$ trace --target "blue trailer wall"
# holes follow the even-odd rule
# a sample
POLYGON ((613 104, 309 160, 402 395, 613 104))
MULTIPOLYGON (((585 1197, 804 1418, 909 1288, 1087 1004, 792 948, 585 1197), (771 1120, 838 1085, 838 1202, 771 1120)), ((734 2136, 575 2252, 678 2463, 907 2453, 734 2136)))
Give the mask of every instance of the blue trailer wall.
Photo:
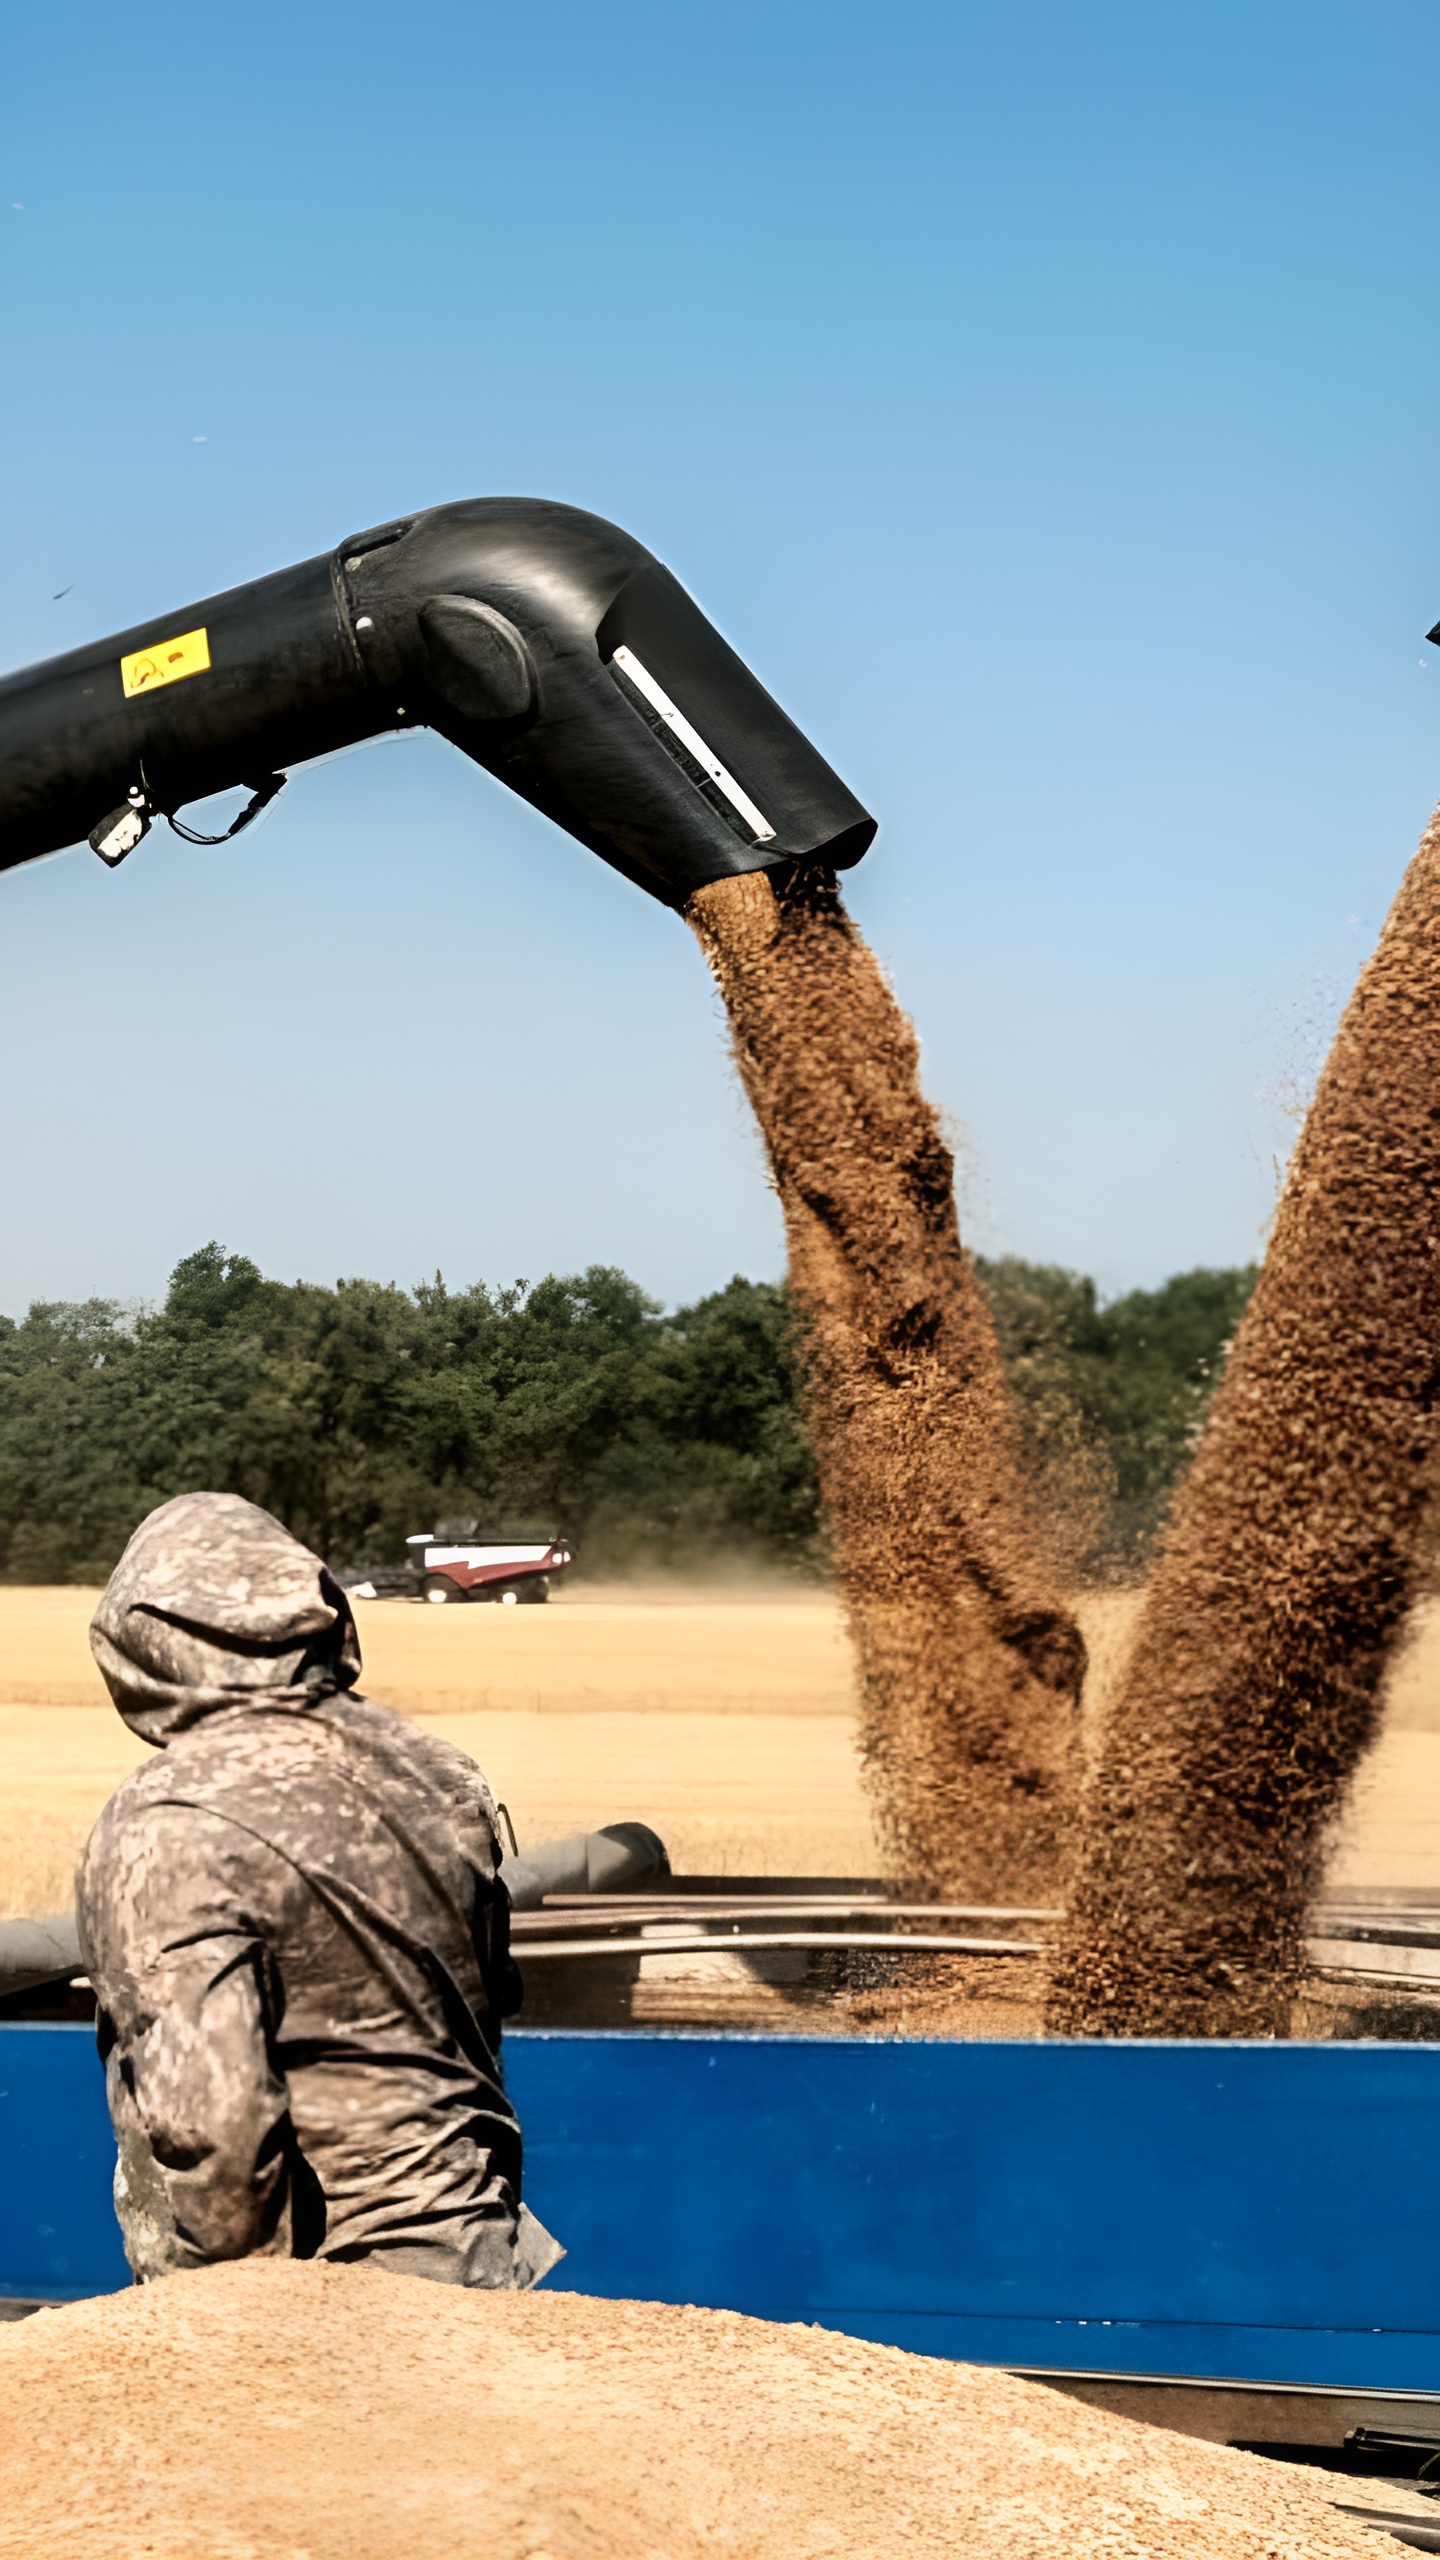
MULTIPOLYGON (((1440 2046, 886 2042, 800 2038, 535 2031, 507 2039, 507 2076, 527 2133, 527 2197, 570 2250, 552 2282, 594 2292, 726 2306, 781 2320, 808 2320, 929 2353, 1007 2363, 1440 2391, 1440 2046)), ((126 2275, 107 2195, 113 2157, 98 2064, 84 2028, 0 2026, 0 2293, 60 2300, 121 2285, 126 2275)))

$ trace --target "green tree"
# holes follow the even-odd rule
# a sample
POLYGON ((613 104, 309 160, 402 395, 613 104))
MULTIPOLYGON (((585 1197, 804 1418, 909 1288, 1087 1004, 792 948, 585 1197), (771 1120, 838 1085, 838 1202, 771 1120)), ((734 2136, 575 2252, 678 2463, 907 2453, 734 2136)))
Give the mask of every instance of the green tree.
MULTIPOLYGON (((405 1535, 458 1515, 495 1532, 569 1533, 592 1568, 744 1555, 813 1572, 826 1555, 815 1471, 801 1416, 802 1334, 785 1288, 741 1279, 669 1316, 621 1271, 605 1267, 499 1291, 427 1283, 411 1292, 363 1280, 285 1285, 212 1242, 177 1264, 161 1308, 137 1313, 110 1301, 34 1305, 21 1323, 0 1319, 0 1574, 12 1581, 101 1579, 141 1516, 169 1494, 199 1487, 239 1492, 265 1505, 341 1568, 399 1560, 405 1535)), ((1199 1270, 1102 1307, 1092 1282, 1071 1272, 1009 1260, 981 1264, 1042 1503, 1074 1572, 1113 1572, 1139 1564, 1198 1427, 1254 1273, 1199 1270)))
POLYGON ((785 1292, 743 1280, 669 1319, 624 1273, 603 1267, 506 1291, 448 1290, 441 1278, 412 1292, 357 1280, 326 1288, 269 1282, 255 1264, 212 1243, 178 1264, 161 1309, 132 1316, 111 1302, 34 1306, 22 1324, 0 1324, 0 1570, 9 1580, 92 1579, 105 1574, 140 1516, 171 1493, 200 1486, 248 1495, 341 1566, 398 1559, 405 1536, 445 1515, 473 1516, 495 1531, 568 1532, 598 1566, 647 1557, 676 1562, 734 1548, 797 1566, 812 1563, 820 1545, 813 1469, 795 1408, 794 1350, 785 1292))
POLYGON ((1132 1571, 1142 1564, 1203 1422, 1228 1346, 1254 1286, 1257 1267, 1191 1270, 1150 1291, 1135 1291, 1102 1306, 1092 1281, 1065 1270, 1007 1259, 977 1264, 994 1311, 1002 1352, 1020 1408, 1030 1459, 1049 1509, 1073 1518, 1078 1562, 1087 1571, 1132 1571))

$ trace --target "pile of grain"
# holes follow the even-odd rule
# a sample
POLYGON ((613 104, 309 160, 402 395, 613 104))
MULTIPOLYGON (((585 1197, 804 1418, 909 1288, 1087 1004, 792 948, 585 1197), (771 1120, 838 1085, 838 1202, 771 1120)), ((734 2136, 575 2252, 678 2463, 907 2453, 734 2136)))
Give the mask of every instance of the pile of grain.
POLYGON ((1016 1434, 988 1308, 957 1231, 951 1156, 919 1087, 916 1037, 826 873, 803 871, 787 879, 754 874, 702 888, 686 908, 728 1008, 740 1073, 761 1125, 785 1218, 791 1287, 807 1324, 809 1414, 840 1584, 861 1670, 863 1748, 886 1855, 908 1881, 985 1900, 1048 1898, 1062 1866, 1072 1816, 1083 1642, 1051 1589, 1025 1491, 1016 1434))
POLYGON ((1134 1648, 1111 1708, 1083 1827, 1084 1846, 1050 2014, 1060 2032, 1235 2035, 1285 2033, 1300 1963, 1302 1918, 1347 1781, 1375 1729, 1380 1681, 1423 1564, 1440 1412, 1440 819, 1432 821, 1342 1023, 1294 1160, 1264 1269, 1160 1552, 1134 1648))
POLYGON ((735 2315, 565 2296, 472 2294, 361 2269, 254 2259, 33 2318, 0 2336, 0 2396, 9 2418, 0 2452, 0 2556, 22 2560, 403 2560, 483 2552, 488 2560, 819 2560, 943 2560, 1360 2560, 1375 2544, 1327 2503, 1331 2481, 1084 2407, 1033 2383, 735 2315))

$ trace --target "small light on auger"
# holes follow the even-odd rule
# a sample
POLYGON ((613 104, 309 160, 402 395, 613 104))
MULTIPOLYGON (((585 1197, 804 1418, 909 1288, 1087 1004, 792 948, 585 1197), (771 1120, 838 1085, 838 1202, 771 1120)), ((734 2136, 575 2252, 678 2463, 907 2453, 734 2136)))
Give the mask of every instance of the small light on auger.
POLYGON ((91 830, 88 840, 91 847, 108 867, 117 867, 142 840, 149 830, 153 814, 146 794, 140 786, 132 786, 125 802, 113 810, 91 830))

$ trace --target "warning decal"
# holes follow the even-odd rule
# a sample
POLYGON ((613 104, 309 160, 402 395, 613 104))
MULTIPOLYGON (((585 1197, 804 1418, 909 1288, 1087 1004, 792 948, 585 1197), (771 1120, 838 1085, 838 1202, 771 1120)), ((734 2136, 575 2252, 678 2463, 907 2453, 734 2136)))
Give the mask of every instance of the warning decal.
POLYGON ((201 628, 160 642, 122 658, 120 662, 123 690, 126 697, 131 697, 206 670, 211 665, 207 629, 201 628))

